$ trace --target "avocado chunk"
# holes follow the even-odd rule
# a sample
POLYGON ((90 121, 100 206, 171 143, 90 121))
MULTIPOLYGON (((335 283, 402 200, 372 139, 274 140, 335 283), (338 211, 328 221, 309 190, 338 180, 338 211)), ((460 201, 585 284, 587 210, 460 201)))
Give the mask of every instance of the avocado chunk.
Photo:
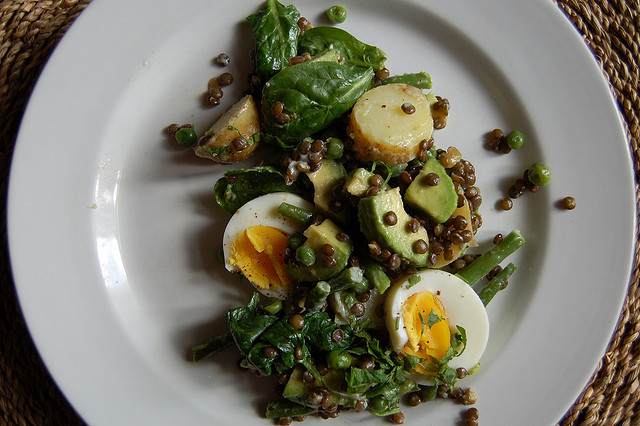
POLYGON ((317 171, 306 174, 314 186, 314 203, 321 212, 326 215, 341 223, 346 223, 349 213, 347 209, 347 205, 334 195, 339 191, 334 191, 335 186, 343 184, 347 174, 343 165, 333 160, 323 158, 322 165, 317 171))
POLYGON ((457 208, 458 196, 452 180, 438 160, 434 158, 429 158, 418 175, 411 183, 407 189, 404 198, 408 205, 424 213, 438 223, 442 223, 446 222, 457 208), (436 174, 439 179, 439 183, 433 187, 426 182, 427 176, 432 173, 436 174))
MULTIPOLYGON (((366 196, 367 192, 372 186, 370 182, 372 176, 374 176, 374 173, 363 168, 358 168, 351 171, 346 178, 344 188, 346 192, 356 197, 362 197, 366 196)), ((385 183, 382 187, 382 189, 387 189, 390 187, 385 183)))
POLYGON ((313 249, 315 255, 315 262, 309 266, 300 265, 296 267, 287 266, 286 271, 292 278, 299 282, 306 282, 322 280, 326 280, 339 274, 347 265, 348 260, 353 249, 353 245, 352 240, 342 241, 336 236, 344 232, 330 219, 326 219, 319 225, 310 225, 303 233, 307 239, 303 244, 313 249), (333 247, 333 254, 328 256, 323 248, 327 243, 333 247), (331 258, 336 262, 332 265, 333 261, 327 261, 331 258))
POLYGON ((423 267, 428 266, 429 253, 427 249, 424 253, 416 252, 416 246, 428 247, 428 234, 424 227, 419 226, 417 232, 411 232, 409 223, 413 218, 405 211, 399 187, 380 192, 374 196, 361 199, 358 204, 358 216, 361 231, 369 241, 376 241, 380 246, 398 254, 405 261, 416 267, 423 267), (390 212, 394 212, 396 219, 396 223, 392 225, 384 218, 390 212))

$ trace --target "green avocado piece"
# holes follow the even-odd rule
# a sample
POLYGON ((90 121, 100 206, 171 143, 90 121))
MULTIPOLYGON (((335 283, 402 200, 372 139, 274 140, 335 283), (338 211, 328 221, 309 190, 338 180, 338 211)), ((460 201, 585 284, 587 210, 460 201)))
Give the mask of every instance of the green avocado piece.
POLYGON ((457 207, 458 199, 458 195, 456 191, 452 180, 438 160, 434 158, 429 158, 418 175, 411 183, 407 189, 404 198, 405 202, 412 207, 426 214, 438 223, 444 223, 449 219, 457 207), (435 173, 439 178, 439 183, 435 186, 431 186, 425 182, 426 176, 431 173, 435 173))
POLYGON ((294 268, 287 266, 286 271, 292 278, 299 282, 306 282, 322 280, 326 280, 337 275, 347 266, 348 260, 353 250, 353 244, 351 240, 346 241, 342 241, 337 238, 337 235, 343 232, 331 219, 326 219, 319 225, 310 225, 303 233, 307 239, 304 244, 314 250, 316 257, 315 262, 309 266, 300 265, 294 268), (322 249, 325 244, 329 244, 334 248, 334 253, 331 257, 335 260, 335 267, 325 266, 325 260, 327 256, 322 249))
POLYGON ((347 173, 343 165, 333 160, 323 158, 322 165, 317 171, 306 173, 314 187, 314 205, 325 215, 341 223, 345 224, 349 216, 347 205, 336 198, 334 188, 338 185, 342 184, 347 175, 347 173), (341 209, 335 209, 335 202, 340 203, 341 209))
MULTIPOLYGON (((350 194, 357 197, 364 197, 371 186, 370 180, 374 173, 363 168, 358 168, 351 171, 348 175, 345 181, 344 189, 350 194)), ((387 189, 390 187, 385 183, 381 189, 387 189)))
POLYGON ((412 217, 405 211, 400 191, 398 187, 384 191, 380 191, 377 195, 361 199, 358 204, 358 217, 361 231, 369 241, 376 241, 380 246, 400 255, 405 261, 417 267, 423 267, 428 266, 429 251, 421 254, 415 252, 414 245, 418 240, 422 240, 428 245, 428 233, 421 225, 415 233, 409 231, 409 223, 412 217), (394 212, 398 221, 393 225, 386 224, 385 215, 389 212, 394 212))

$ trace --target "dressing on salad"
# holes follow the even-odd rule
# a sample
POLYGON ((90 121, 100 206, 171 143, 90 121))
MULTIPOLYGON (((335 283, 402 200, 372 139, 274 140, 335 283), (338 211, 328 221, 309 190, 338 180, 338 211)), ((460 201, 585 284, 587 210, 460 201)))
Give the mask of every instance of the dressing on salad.
MULTIPOLYGON (((233 214, 224 231, 221 259, 229 271, 241 273, 256 291, 247 305, 226 312, 228 331, 193 349, 196 362, 234 344, 240 352, 242 367, 265 376, 277 375, 281 393, 266 407, 266 416, 285 424, 312 414, 329 419, 344 411, 367 412, 402 424, 401 398, 406 397, 409 405, 447 396, 466 405, 475 403, 476 395, 456 383, 476 370, 490 335, 486 306, 516 269, 512 262, 503 269, 498 265, 525 242, 518 230, 507 234, 482 255, 467 254, 467 249, 477 245, 475 237, 483 222, 479 210, 482 201, 474 167, 455 147, 438 147, 436 133, 446 126, 450 102, 431 92, 432 80, 425 71, 391 76, 385 65, 386 55, 380 48, 366 44, 339 27, 313 27, 294 6, 268 0, 265 7, 247 18, 255 38, 255 67, 249 91, 200 137, 194 137, 189 127, 189 141, 197 155, 223 164, 241 161, 264 148, 266 154, 258 166, 228 171, 214 185, 215 198, 220 207, 233 214), (491 281, 483 280, 491 272, 491 281)), ((477 410, 471 410, 467 417, 477 419, 477 410)))

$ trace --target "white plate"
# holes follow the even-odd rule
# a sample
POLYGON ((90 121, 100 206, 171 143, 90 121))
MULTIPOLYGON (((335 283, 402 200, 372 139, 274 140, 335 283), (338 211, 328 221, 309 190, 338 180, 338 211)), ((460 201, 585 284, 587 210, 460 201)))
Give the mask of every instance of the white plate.
MULTIPOLYGON (((192 122, 202 131, 246 89, 251 38, 244 18, 258 7, 257 2, 190 0, 181 2, 142 0, 134 2, 94 0, 57 47, 35 89, 19 135, 11 176, 8 217, 12 266, 23 312, 41 355, 61 389, 81 415, 91 424, 206 424, 217 423, 269 424, 260 418, 269 395, 267 380, 236 372, 234 350, 199 365, 188 362, 189 348, 223 330, 222 312, 247 302, 251 289, 225 273, 216 257, 227 216, 215 205, 211 188, 224 169, 171 144, 162 131, 171 122, 192 122), (221 52, 230 53, 236 83, 225 94, 223 107, 207 108, 201 103, 208 79, 222 72, 211 60, 221 52)), ((476 166, 484 198, 484 225, 477 238, 487 246, 495 233, 521 228, 528 243, 514 258, 519 267, 509 288, 489 306, 492 333, 481 371, 467 381, 479 395, 478 406, 483 424, 551 424, 559 420, 586 384, 604 351, 620 311, 631 269, 635 209, 631 161, 617 109, 598 66, 574 28, 550 1, 520 2, 344 1, 350 15, 341 27, 386 51, 393 74, 426 70, 432 75, 435 92, 448 98, 452 104, 450 123, 437 137, 438 146, 456 145, 476 166), (518 199, 512 212, 495 208, 510 182, 534 161, 544 161, 552 167, 553 181, 539 192, 518 199), (483 135, 495 127, 525 130, 528 146, 505 157, 483 149, 483 135), (576 197, 578 207, 570 213, 553 205, 567 194, 576 197)), ((408 424, 454 424, 463 408, 448 400, 405 410, 408 424)), ((322 23, 321 15, 332 3, 299 1, 296 6, 314 23, 322 23)), ((384 422, 371 416, 342 416, 342 420, 384 422)))

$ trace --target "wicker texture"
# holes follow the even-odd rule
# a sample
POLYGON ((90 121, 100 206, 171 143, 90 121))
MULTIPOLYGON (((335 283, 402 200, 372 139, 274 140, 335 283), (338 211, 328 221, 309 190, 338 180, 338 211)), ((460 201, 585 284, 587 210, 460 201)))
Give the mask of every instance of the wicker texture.
MULTIPOLYGON (((30 1, 0 1, 0 118, 0 188, 5 195, 10 160, 20 120, 30 93, 40 72, 53 48, 72 22, 88 4, 90 0, 30 1)), ((0 424, 15 425, 84 424, 56 387, 42 363, 29 336, 18 305, 7 256, 6 229, 2 226, 0 292, 0 424)), ((607 76, 624 118, 634 159, 636 174, 640 172, 640 153, 638 149, 640 138, 639 60, 640 34, 640 0, 585 1, 573 0, 555 0, 558 6, 581 32, 607 76)), ((624 309, 608 349, 588 385, 562 421, 561 425, 623 425, 640 424, 640 378, 640 343, 636 344, 640 330, 640 296, 638 248, 636 248, 636 260, 624 309)), ((6 196, 0 200, 0 213, 3 220, 6 215, 6 196)))

